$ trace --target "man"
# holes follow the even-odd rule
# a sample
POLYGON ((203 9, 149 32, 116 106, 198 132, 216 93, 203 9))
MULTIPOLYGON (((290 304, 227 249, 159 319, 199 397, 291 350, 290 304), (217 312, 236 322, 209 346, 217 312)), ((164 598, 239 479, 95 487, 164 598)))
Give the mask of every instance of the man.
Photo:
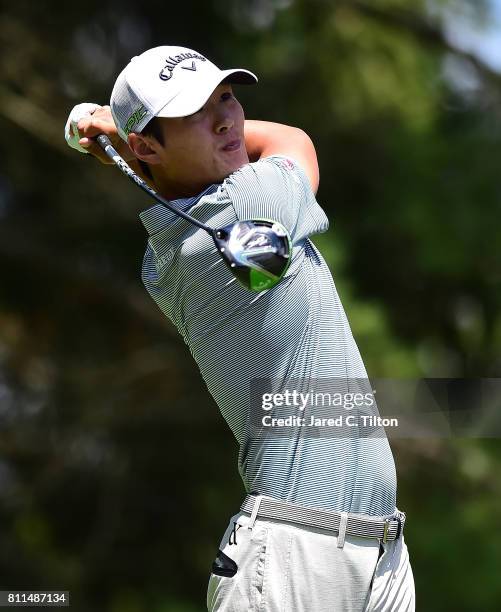
POLYGON ((319 177, 315 148, 302 130, 269 122, 245 121, 243 111, 232 90, 232 83, 249 84, 258 81, 252 73, 242 70, 221 71, 199 52, 179 47, 157 47, 133 59, 116 80, 109 108, 82 104, 74 108, 65 127, 69 145, 108 161, 93 139, 99 132, 108 134, 128 163, 177 207, 214 228, 248 218, 270 218, 283 224, 292 236, 292 263, 279 285, 255 295, 237 282, 220 258, 209 236, 157 203, 139 215, 149 235, 141 276, 148 292, 181 333, 223 415, 239 444, 238 468, 248 493, 239 511, 230 520, 213 564, 207 594, 208 611, 246 611, 252 610, 317 612, 414 611, 414 583, 403 533, 405 515, 396 508, 396 480, 393 458, 384 431, 347 426, 335 435, 328 419, 317 419, 317 415, 357 419, 373 402, 358 406, 353 391, 366 390, 367 375, 327 265, 308 236, 326 230, 329 222, 315 198, 319 177), (313 389, 343 390, 341 407, 312 405, 313 389), (285 404, 290 420, 279 419, 285 404))

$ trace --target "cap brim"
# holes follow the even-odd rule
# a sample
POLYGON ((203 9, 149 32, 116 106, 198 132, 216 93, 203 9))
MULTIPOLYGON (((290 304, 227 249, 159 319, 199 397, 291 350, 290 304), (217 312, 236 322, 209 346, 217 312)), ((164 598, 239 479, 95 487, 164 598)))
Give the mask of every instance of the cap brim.
POLYGON ((230 83, 241 84, 255 84, 259 81, 255 74, 247 70, 243 69, 232 69, 221 71, 224 76, 220 83, 224 80, 230 83))
POLYGON ((211 79, 206 81, 204 85, 195 90, 189 90, 185 89, 167 103, 156 115, 158 117, 164 117, 168 118, 183 117, 193 114, 202 108, 217 87, 224 81, 231 84, 256 84, 258 81, 257 77, 250 71, 243 69, 229 69, 220 71, 211 79))

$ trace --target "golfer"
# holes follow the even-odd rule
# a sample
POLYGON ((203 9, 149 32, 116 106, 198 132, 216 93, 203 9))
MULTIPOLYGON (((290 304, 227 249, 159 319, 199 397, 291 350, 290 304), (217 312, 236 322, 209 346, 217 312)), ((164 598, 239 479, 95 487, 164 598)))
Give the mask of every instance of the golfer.
POLYGON ((396 507, 396 478, 394 461, 384 430, 356 421, 369 414, 378 415, 365 368, 327 265, 309 237, 328 228, 328 219, 315 198, 320 179, 315 150, 310 138, 300 129, 270 122, 246 121, 232 85, 256 83, 257 77, 245 69, 221 70, 202 54, 189 48, 166 46, 150 49, 131 60, 116 79, 109 107, 86 103, 74 107, 67 121, 65 135, 70 146, 109 162, 94 139, 99 133, 107 134, 129 165, 174 206, 215 229, 241 220, 264 218, 282 223, 292 240, 292 262, 278 285, 256 294, 240 284, 222 260, 210 236, 158 203, 139 214, 149 237, 142 267, 142 281, 155 302, 181 333, 199 367, 201 373, 239 445, 238 468, 247 492, 238 511, 231 517, 212 564, 207 593, 208 611, 318 612, 411 611, 415 609, 414 582, 404 535, 405 514, 396 507))

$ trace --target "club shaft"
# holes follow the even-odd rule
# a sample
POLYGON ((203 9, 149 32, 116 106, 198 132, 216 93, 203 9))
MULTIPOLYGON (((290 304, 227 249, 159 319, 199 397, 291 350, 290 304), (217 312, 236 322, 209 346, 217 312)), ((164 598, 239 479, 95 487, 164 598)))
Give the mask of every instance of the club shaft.
POLYGON ((107 136, 101 133, 96 139, 98 143, 102 148, 106 154, 117 166, 122 172, 151 197, 175 214, 180 217, 204 230, 213 236, 214 230, 191 216, 178 209, 167 200, 155 192, 144 180, 139 177, 118 153, 107 136))

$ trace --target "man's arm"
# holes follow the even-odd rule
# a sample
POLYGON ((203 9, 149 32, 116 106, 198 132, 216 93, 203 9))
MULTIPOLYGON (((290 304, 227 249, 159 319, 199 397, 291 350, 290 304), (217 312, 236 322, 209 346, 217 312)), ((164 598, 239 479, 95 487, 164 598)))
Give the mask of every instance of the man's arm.
MULTIPOLYGON (((244 128, 245 144, 250 160, 254 161, 275 154, 290 156, 298 162, 308 176, 313 192, 317 193, 319 181, 319 169, 314 145, 308 135, 300 129, 272 122, 252 120, 246 120, 244 128)), ((83 118, 78 122, 79 144, 104 164, 112 163, 94 139, 100 133, 107 134, 120 155, 127 161, 133 170, 147 182, 151 184, 151 179, 144 175, 138 161, 128 146, 118 135, 109 106, 103 106, 83 118)))
POLYGON ((319 168, 315 148, 309 136, 302 129, 271 122, 251 120, 246 120, 244 131, 246 148, 251 161, 256 161, 261 158, 277 154, 291 157, 298 162, 308 176, 313 192, 317 193, 319 182, 319 168))

